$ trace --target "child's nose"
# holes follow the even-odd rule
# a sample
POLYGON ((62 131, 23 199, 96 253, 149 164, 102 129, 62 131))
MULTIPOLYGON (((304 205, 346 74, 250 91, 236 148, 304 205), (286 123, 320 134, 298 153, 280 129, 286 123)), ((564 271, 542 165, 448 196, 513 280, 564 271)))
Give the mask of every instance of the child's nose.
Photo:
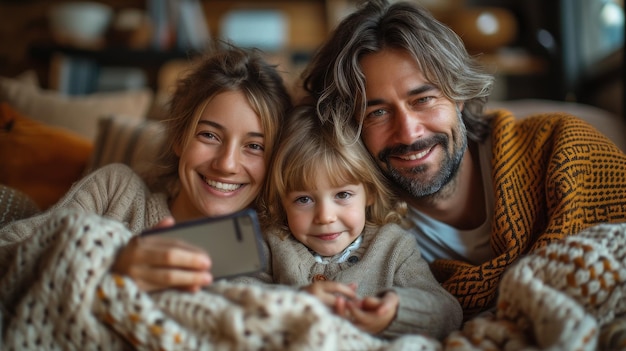
POLYGON ((336 215, 333 206, 321 202, 317 204, 316 213, 316 222, 320 224, 325 224, 334 222, 336 219, 336 215))

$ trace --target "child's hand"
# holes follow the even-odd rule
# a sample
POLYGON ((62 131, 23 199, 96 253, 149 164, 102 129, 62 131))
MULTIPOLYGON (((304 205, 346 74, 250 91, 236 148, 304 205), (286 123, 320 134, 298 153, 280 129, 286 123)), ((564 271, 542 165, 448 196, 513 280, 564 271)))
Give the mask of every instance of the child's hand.
POLYGON ((344 317, 346 312, 346 300, 357 300, 356 289, 356 284, 347 284, 331 281, 318 281, 302 288, 302 290, 307 292, 315 296, 339 315, 344 317))
POLYGON ((349 318, 355 326, 363 330, 372 334, 376 334, 381 332, 386 329, 393 320, 395 318, 399 304, 399 296, 394 292, 390 291, 385 293, 382 297, 373 297, 369 296, 364 298, 360 301, 347 301, 346 307, 349 318))

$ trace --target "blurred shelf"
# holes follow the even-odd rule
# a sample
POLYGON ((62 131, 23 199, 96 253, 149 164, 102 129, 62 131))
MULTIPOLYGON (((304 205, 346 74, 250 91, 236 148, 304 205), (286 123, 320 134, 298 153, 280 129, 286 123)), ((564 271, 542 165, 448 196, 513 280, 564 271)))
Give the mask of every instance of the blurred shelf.
POLYGON ((39 43, 30 45, 29 52, 30 59, 44 67, 46 73, 47 88, 58 89, 69 84, 71 86, 78 85, 81 89, 70 89, 65 93, 76 94, 83 94, 93 92, 96 87, 95 82, 105 67, 109 70, 114 67, 119 69, 130 68, 142 71, 146 78, 146 86, 156 91, 158 87, 158 73, 161 67, 169 62, 190 60, 199 53, 191 51, 183 51, 171 50, 163 51, 155 49, 132 49, 120 47, 86 48, 50 43, 39 43), (67 82, 68 78, 72 82, 67 82))
POLYGON ((521 75, 533 75, 545 73, 548 69, 548 62, 544 59, 540 57, 531 55, 521 50, 509 50, 505 49, 496 53, 488 53, 477 56, 478 61, 482 64, 492 73, 498 75, 520 76, 521 75))
POLYGON ((100 64, 105 65, 136 66, 159 65, 174 59, 186 59, 194 57, 198 53, 190 51, 169 50, 165 51, 153 49, 143 49, 139 50, 120 47, 114 47, 98 49, 93 49, 81 48, 65 45, 60 45, 49 43, 35 44, 30 47, 29 54, 33 59, 42 60, 50 60, 54 54, 60 54, 94 60, 100 64))

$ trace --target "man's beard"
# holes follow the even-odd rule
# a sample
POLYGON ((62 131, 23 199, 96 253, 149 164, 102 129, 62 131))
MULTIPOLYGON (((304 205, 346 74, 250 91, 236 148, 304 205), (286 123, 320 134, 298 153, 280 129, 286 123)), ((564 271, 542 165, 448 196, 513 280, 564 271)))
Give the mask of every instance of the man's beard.
POLYGON ((442 190, 448 184, 454 180, 459 170, 462 159, 467 147, 467 139, 463 122, 460 121, 459 133, 458 134, 460 138, 458 143, 450 153, 449 149, 450 139, 443 134, 438 134, 426 140, 421 140, 409 145, 401 145, 391 148, 382 150, 377 158, 387 166, 382 170, 388 178, 393 182, 396 187, 404 191, 409 196, 416 199, 434 196, 442 190), (440 169, 434 177, 429 179, 424 178, 427 171, 428 167, 424 165, 402 170, 393 167, 389 161, 389 155, 402 154, 413 151, 431 148, 437 144, 441 145, 445 151, 445 155, 440 165, 440 169))

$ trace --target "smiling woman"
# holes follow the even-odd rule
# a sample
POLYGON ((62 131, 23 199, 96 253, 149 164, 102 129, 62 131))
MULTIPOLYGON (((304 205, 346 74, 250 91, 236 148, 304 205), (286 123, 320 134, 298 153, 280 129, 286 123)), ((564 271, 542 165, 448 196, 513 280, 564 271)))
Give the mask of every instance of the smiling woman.
POLYGON ((265 177, 266 169, 265 140, 259 117, 250 105, 243 92, 237 91, 228 91, 219 94, 209 101, 200 112, 200 118, 195 129, 184 145, 175 147, 176 154, 180 157, 179 166, 180 180, 182 188, 188 189, 175 198, 171 206, 172 213, 176 219, 190 219, 202 216, 217 216, 231 213, 233 208, 245 208, 256 198, 265 177))
MULTIPOLYGON (((154 236, 137 240, 132 237, 151 227, 172 225, 176 221, 183 221, 201 217, 229 214, 255 205, 284 115, 291 105, 290 98, 275 67, 265 61, 260 52, 228 46, 214 49, 203 58, 179 81, 170 105, 169 117, 164 120, 165 137, 155 165, 145 169, 146 175, 141 176, 126 166, 116 163, 98 169, 75 184, 67 194, 49 210, 39 215, 9 224, 0 230, 0 263, 9 265, 19 248, 34 232, 47 228, 46 223, 57 220, 62 210, 77 209, 123 223, 127 231, 119 234, 127 239, 110 263, 112 272, 130 277, 140 290, 151 291, 175 287, 186 290, 196 290, 211 283, 210 258, 206 253, 185 243, 154 236)), ((11 311, 10 302, 4 306, 11 311)))

